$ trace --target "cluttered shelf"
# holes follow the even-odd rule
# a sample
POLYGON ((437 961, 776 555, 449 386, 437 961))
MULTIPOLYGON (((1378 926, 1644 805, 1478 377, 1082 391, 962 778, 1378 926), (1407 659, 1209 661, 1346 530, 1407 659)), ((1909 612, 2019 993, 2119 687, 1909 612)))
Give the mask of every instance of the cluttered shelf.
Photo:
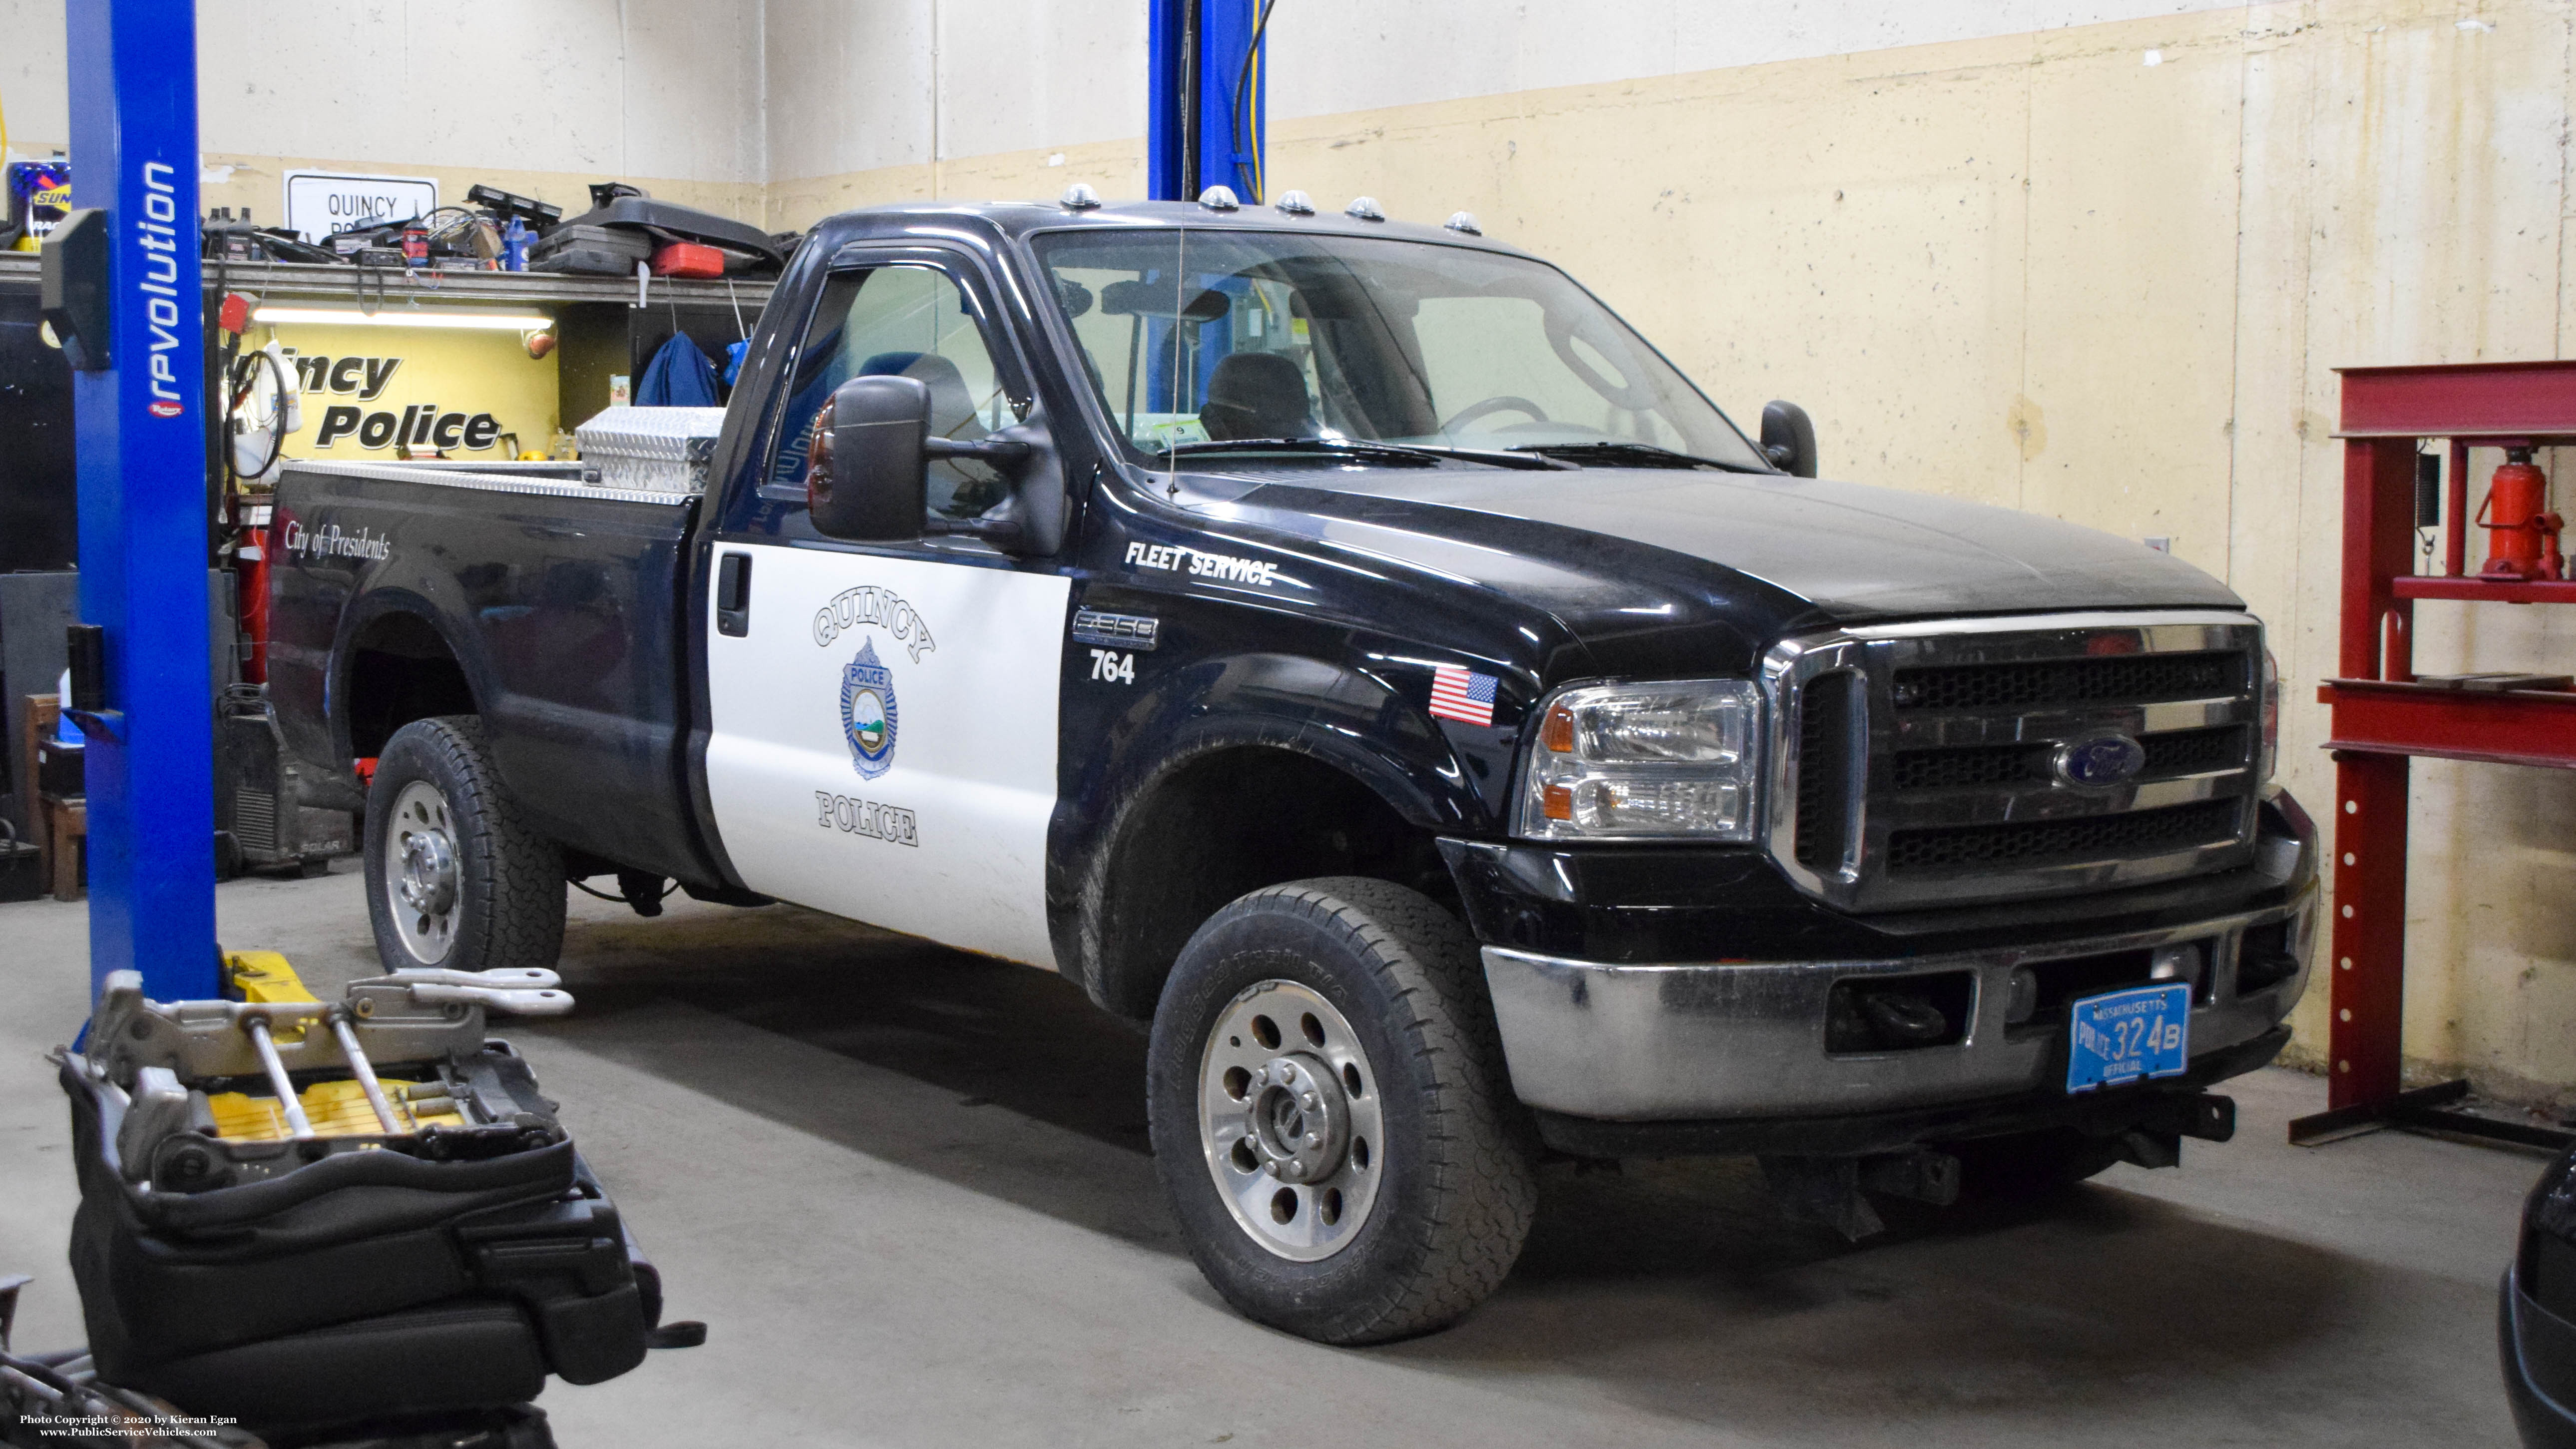
MULTIPOLYGON (((383 268, 382 303, 446 301, 477 303, 596 302, 635 302, 638 287, 633 277, 551 273, 383 268)), ((343 264, 260 261, 229 263, 224 274, 225 287, 280 298, 290 297, 345 301, 355 298, 363 274, 365 301, 379 303, 379 273, 343 264)), ((747 310, 767 303, 775 279, 687 279, 657 276, 650 279, 649 296, 655 306, 665 301, 721 305, 738 300, 747 310)), ((0 281, 33 285, 40 272, 39 254, 0 251, 0 281)), ((216 283, 210 268, 207 282, 210 292, 216 283)))

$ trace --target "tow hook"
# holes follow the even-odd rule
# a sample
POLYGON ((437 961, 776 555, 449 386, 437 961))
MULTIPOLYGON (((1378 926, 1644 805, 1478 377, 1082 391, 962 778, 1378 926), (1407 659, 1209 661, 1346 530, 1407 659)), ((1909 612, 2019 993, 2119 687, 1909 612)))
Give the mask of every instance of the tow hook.
POLYGON ((2235 1102, 2226 1096, 2205 1093, 2165 1098, 2116 1134, 2123 1160, 2140 1167, 2152 1169, 2178 1166, 2182 1138, 2219 1142, 2231 1140, 2235 1130, 2235 1102))
POLYGON ((2163 1096, 2137 1105, 2108 1124, 2090 1129, 2097 1135, 2116 1135, 2125 1138, 2138 1134, 2219 1142, 2231 1141, 2236 1128, 2236 1105, 2232 1098, 2214 1093, 2163 1096))
POLYGON ((2233 1137, 2236 1125, 2236 1105, 2231 1097, 2204 1093, 2177 1101, 2183 1121, 2177 1128, 2181 1135, 2212 1142, 2225 1142, 2233 1137))

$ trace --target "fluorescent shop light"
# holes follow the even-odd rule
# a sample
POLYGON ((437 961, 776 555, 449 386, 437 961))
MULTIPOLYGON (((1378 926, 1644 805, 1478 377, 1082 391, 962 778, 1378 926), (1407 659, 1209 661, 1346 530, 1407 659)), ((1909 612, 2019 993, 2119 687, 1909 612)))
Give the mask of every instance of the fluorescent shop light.
POLYGON ((255 310, 252 321, 269 324, 367 325, 408 327, 500 330, 520 332, 551 328, 553 319, 538 314, 402 308, 367 313, 349 309, 262 306, 255 310))

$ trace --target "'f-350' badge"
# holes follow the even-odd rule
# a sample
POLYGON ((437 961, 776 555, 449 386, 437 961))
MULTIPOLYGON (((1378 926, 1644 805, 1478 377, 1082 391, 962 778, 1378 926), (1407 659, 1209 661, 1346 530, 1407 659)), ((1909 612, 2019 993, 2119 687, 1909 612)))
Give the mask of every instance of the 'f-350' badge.
POLYGON ((878 778, 890 768, 897 737, 898 717, 896 694, 889 671, 874 654, 872 642, 865 643, 843 672, 840 700, 841 717, 857 773, 864 779, 878 778))

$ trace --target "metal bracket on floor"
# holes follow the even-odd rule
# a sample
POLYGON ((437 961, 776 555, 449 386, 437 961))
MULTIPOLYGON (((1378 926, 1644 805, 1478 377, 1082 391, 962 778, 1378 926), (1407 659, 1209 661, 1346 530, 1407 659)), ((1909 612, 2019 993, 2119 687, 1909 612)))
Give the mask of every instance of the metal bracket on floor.
POLYGON ((2401 1093, 2386 1101, 2348 1106, 2295 1119, 2288 1126, 2288 1141, 2293 1145, 2315 1147, 2389 1127, 2439 1132, 2508 1144, 2563 1151, 2576 1144, 2576 1132, 2479 1116, 2449 1107, 2469 1096, 2468 1081, 2455 1080, 2401 1093))

